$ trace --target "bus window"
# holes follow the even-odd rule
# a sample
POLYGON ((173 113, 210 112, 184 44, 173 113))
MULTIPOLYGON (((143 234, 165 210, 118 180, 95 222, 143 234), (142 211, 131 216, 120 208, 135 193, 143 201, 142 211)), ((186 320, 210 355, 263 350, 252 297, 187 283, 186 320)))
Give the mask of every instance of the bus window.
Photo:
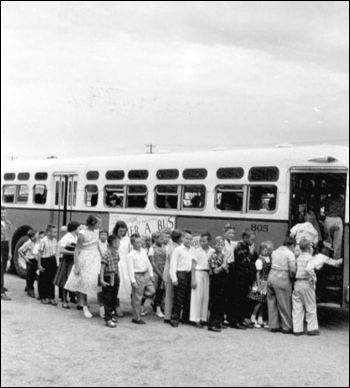
POLYGON ((201 185, 190 185, 188 186, 184 186, 183 190, 182 205, 182 210, 187 210, 187 209, 191 210, 198 209, 204 209, 206 200, 206 187, 201 185))
POLYGON ((117 171, 107 171, 106 175, 106 179, 109 180, 123 180, 125 177, 125 172, 120 170, 115 170, 117 171))
POLYGON ((206 169, 185 169, 183 173, 183 178, 187 180, 195 180, 206 179, 208 172, 206 169))
POLYGON ((250 169, 249 174, 249 181, 254 182, 277 182, 279 178, 279 169, 276 167, 254 167, 250 169))
POLYGON ((220 179, 239 179, 243 178, 244 174, 244 169, 242 168, 220 168, 217 172, 217 178, 220 179))
POLYGON ((155 200, 155 204, 156 208, 161 209, 177 209, 178 207, 178 197, 179 199, 178 191, 178 187, 180 186, 172 185, 164 185, 160 186, 157 186, 155 191, 156 193, 155 200))
POLYGON ((91 181, 96 180, 100 179, 99 178, 99 171, 89 171, 86 176, 87 180, 91 181))
POLYGON ((18 176, 18 180, 21 181, 26 181, 30 179, 30 174, 28 173, 19 173, 18 176))
POLYGON ((125 199, 125 187, 122 185, 109 185, 105 187, 105 192, 104 196, 105 206, 111 208, 122 208, 124 207, 125 199))
POLYGON ((16 177, 16 174, 14 173, 8 173, 4 174, 4 180, 7 181, 14 181, 16 177))
POLYGON ((6 185, 4 186, 3 187, 3 202, 7 204, 13 204, 15 200, 15 196, 16 186, 14 185, 6 185))
POLYGON ((222 185, 217 187, 216 192, 216 206, 217 210, 224 211, 236 211, 241 212, 243 211, 244 193, 244 186, 222 185))
POLYGON ((164 169, 162 170, 158 170, 157 175, 157 179, 162 180, 175 180, 179 178, 179 170, 175 169, 164 169))
POLYGON ((128 186, 127 191, 127 202, 126 207, 129 208, 144 208, 147 206, 148 192, 147 187, 143 185, 138 186, 134 185, 136 186, 128 186))
POLYGON ((131 180, 144 180, 148 179, 149 175, 149 172, 146 170, 131 170, 130 172, 129 170, 128 178, 131 180))
POLYGON ((35 180, 42 181, 46 181, 48 178, 48 173, 42 172, 38 172, 40 173, 36 173, 35 176, 35 180))
POLYGON ((73 188, 72 186, 72 182, 73 181, 69 180, 68 185, 68 205, 69 207, 74 206, 76 206, 77 192, 77 183, 75 180, 73 183, 73 188))
POLYGON ((97 206, 98 202, 99 194, 98 190, 98 186, 94 185, 87 185, 85 188, 85 205, 88 207, 93 207, 97 206))
POLYGON ((249 208, 248 206, 249 211, 265 211, 272 212, 277 209, 277 186, 250 186, 249 191, 249 208))
POLYGON ((33 200, 34 204, 37 204, 42 205, 46 204, 47 198, 47 187, 44 185, 35 185, 33 189, 33 200))
POLYGON ((28 185, 18 185, 17 188, 16 203, 25 204, 27 204, 29 196, 29 189, 28 185))

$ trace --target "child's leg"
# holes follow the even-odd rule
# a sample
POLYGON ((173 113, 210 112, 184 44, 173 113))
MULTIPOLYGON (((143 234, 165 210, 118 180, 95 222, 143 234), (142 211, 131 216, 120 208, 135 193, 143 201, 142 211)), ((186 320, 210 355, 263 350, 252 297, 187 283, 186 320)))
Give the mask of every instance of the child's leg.
POLYGON ((132 288, 132 300, 133 316, 133 320, 135 321, 139 321, 141 320, 140 315, 142 300, 144 296, 145 288, 145 286, 144 275, 136 275, 135 277, 137 286, 132 288))
POLYGON ((303 292, 304 282, 296 281, 295 286, 293 293, 293 327, 294 333, 299 334, 300 334, 304 332, 304 326, 305 310, 303 300, 303 295, 302 297, 303 292))
POLYGON ((47 272, 46 277, 47 275, 47 285, 48 295, 48 299, 53 300, 55 299, 55 287, 53 283, 58 268, 57 266, 57 262, 55 257, 49 258, 49 262, 48 267, 45 272, 47 272))
POLYGON ((165 303, 165 308, 164 319, 167 321, 171 320, 171 316, 172 312, 174 295, 174 288, 172 283, 171 282, 167 282, 165 285, 166 290, 165 303))
POLYGON ((308 283, 308 287, 305 291, 304 296, 304 301, 306 313, 307 329, 308 332, 314 332, 319 330, 319 326, 318 322, 317 311, 316 294, 313 286, 309 284, 308 283))
POLYGON ((185 282, 183 292, 184 290, 183 308, 182 322, 187 323, 190 321, 190 317, 191 297, 191 273, 188 273, 185 278, 185 282))
POLYGON ((256 323, 258 318, 259 311, 261 307, 261 303, 257 303, 254 308, 251 318, 251 321, 252 323, 256 323))
POLYGON ((202 288, 201 280, 199 271, 197 271, 195 275, 196 277, 196 281, 197 285, 196 289, 192 289, 191 291, 191 295, 190 316, 190 321, 195 323, 199 323, 201 320, 201 306, 202 298, 201 294, 202 288))

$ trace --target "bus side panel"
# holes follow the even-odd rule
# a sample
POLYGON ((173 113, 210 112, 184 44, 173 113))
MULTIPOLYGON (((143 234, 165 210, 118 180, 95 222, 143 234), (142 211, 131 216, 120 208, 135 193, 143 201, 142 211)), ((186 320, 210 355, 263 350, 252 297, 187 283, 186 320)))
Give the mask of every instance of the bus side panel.
POLYGON ((345 229, 345 239, 344 244, 345 242, 344 261, 344 294, 343 307, 345 308, 349 308, 349 302, 348 297, 349 297, 348 293, 349 281, 349 224, 346 224, 345 229))
POLYGON ((256 242, 257 250, 263 241, 270 240, 273 242, 276 248, 282 245, 284 240, 288 233, 289 226, 288 225, 288 221, 281 221, 255 220, 222 219, 206 218, 199 218, 183 217, 179 216, 177 219, 177 228, 184 230, 189 229, 197 236, 206 231, 210 232, 214 238, 217 236, 223 235, 223 228, 228 222, 236 228, 236 235, 235 240, 240 240, 242 231, 249 229, 256 232, 256 242))

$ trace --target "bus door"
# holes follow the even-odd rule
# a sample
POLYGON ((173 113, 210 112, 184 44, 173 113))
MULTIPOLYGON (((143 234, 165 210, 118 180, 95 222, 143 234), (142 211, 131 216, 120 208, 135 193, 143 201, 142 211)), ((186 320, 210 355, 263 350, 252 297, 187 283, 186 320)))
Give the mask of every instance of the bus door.
MULTIPOLYGON (((305 222, 305 215, 310 210, 315 210, 317 218, 314 225, 319 234, 320 243, 318 247, 319 251, 322 252, 322 242, 325 238, 323 223, 325 219, 323 202, 330 194, 331 189, 335 182, 340 194, 344 199, 346 204, 347 177, 347 169, 323 170, 304 170, 300 169, 296 170, 291 170, 291 192, 289 226, 291 229, 296 224, 305 222)), ((344 271, 343 268, 337 268, 325 265, 322 270, 318 271, 317 296, 319 303, 327 303, 339 306, 343 304, 344 271)), ((343 258, 344 256, 344 235, 343 237, 343 258)), ((343 221, 345 219, 345 205, 344 207, 343 221)))
POLYGON ((54 202, 53 206, 54 212, 54 224, 60 229, 62 225, 67 225, 71 221, 73 217, 73 211, 76 209, 77 201, 78 175, 75 173, 55 173, 54 176, 54 202))

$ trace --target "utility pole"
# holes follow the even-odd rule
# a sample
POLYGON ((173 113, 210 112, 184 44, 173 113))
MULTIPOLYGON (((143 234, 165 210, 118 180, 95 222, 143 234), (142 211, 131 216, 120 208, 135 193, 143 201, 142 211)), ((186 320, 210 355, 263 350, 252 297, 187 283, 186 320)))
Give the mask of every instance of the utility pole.
POLYGON ((147 153, 152 154, 154 153, 153 150, 155 147, 156 149, 156 145, 152 144, 146 144, 145 146, 149 148, 151 150, 147 153))

